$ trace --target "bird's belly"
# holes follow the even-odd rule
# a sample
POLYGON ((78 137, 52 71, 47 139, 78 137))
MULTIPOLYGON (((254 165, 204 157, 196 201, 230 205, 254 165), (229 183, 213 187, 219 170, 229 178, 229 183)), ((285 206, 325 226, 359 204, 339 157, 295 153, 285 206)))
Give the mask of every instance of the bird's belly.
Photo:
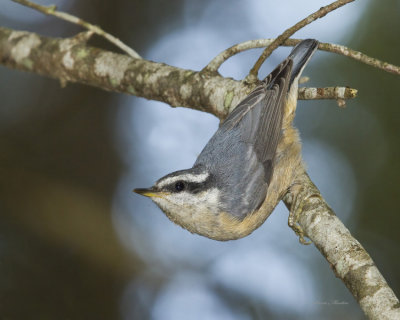
POLYGON ((214 213, 216 212, 207 212, 203 211, 199 214, 192 214, 189 219, 175 219, 170 216, 168 217, 173 221, 189 231, 215 240, 224 241, 242 238, 250 234, 264 222, 273 210, 273 207, 272 210, 258 210, 249 214, 243 219, 237 219, 234 215, 224 212, 214 213))

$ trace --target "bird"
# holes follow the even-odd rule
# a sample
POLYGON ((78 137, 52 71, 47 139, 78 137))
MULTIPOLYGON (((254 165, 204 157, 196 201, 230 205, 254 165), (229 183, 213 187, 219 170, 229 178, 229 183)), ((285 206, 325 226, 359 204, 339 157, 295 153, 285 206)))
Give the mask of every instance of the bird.
POLYGON ((150 198, 166 215, 171 221, 189 231, 215 240, 226 241, 245 237, 262 225, 291 186, 296 184, 295 179, 303 168, 301 154, 301 144, 298 131, 292 124, 295 114, 298 96, 298 82, 303 70, 318 47, 318 40, 306 39, 297 44, 286 59, 284 60, 240 102, 226 118, 198 156, 192 168, 173 172, 161 178, 150 188, 137 188, 132 191, 150 198))

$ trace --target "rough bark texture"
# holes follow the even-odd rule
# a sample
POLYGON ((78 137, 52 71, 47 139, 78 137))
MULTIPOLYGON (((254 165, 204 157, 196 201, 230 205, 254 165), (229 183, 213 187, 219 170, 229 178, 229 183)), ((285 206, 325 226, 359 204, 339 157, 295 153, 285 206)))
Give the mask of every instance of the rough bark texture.
MULTIPOLYGON (((105 90, 125 93, 164 102, 174 107, 182 106, 212 113, 222 120, 254 86, 229 78, 221 77, 217 72, 199 72, 182 69, 171 66, 142 59, 138 59, 88 46, 83 42, 81 37, 62 39, 40 36, 34 33, 12 30, 0 27, 0 63, 11 68, 32 72, 60 80, 63 85, 69 82, 77 82, 97 87, 105 90)), ((312 98, 323 99, 346 99, 355 97, 355 90, 350 88, 342 88, 344 90, 324 89, 322 94, 317 95, 313 92, 321 92, 321 88, 302 88, 299 92, 299 99, 308 99, 312 98)))
POLYGON ((354 238, 322 197, 317 187, 313 183, 305 172, 296 179, 296 184, 302 187, 290 190, 283 199, 286 205, 290 210, 294 206, 301 209, 299 224, 306 236, 310 238, 314 244, 329 262, 336 276, 341 279, 354 296, 369 319, 400 319, 400 306, 399 301, 381 274, 370 256, 358 241, 354 238), (292 191, 296 191, 295 195, 292 191))
MULTIPOLYGON (((122 92, 164 102, 174 106, 184 106, 212 113, 221 119, 238 103, 251 88, 241 82, 221 77, 218 73, 197 72, 174 67, 141 59, 135 59, 87 46, 79 38, 59 39, 43 37, 33 33, 16 31, 0 27, 0 63, 8 67, 31 72, 59 79, 63 85, 69 81, 83 83, 111 91, 122 92)), ((300 208, 302 212, 299 223, 305 233, 331 264, 336 274, 346 285, 370 319, 400 319, 400 303, 381 275, 366 251, 338 219, 326 203, 315 186, 305 173, 296 178, 296 186, 285 195, 284 200, 289 209, 300 208)))
POLYGON ((249 89, 246 85, 232 79, 222 77, 217 74, 209 74, 186 70, 142 59, 138 59, 88 46, 77 38, 60 39, 50 38, 27 32, 0 28, 0 63, 8 67, 31 72, 58 79, 64 84, 68 82, 78 82, 101 88, 105 90, 126 93, 153 100, 162 101, 174 107, 183 106, 208 112, 222 118, 240 101, 249 89))

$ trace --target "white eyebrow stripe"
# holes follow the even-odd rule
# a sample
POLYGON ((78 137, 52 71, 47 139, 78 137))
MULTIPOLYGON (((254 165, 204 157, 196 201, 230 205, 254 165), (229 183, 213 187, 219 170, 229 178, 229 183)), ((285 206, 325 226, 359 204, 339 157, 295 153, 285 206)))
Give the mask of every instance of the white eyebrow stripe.
POLYGON ((157 184, 158 187, 162 187, 166 185, 168 185, 181 180, 183 181, 199 183, 204 182, 209 177, 209 173, 207 172, 203 172, 205 173, 196 174, 192 174, 188 173, 166 178, 165 180, 161 181, 157 184))

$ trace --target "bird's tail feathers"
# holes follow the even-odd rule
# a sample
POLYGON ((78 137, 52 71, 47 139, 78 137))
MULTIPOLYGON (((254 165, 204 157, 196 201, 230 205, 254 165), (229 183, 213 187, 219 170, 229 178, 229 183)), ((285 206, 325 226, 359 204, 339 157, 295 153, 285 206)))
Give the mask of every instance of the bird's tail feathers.
POLYGON ((294 47, 292 51, 289 56, 289 57, 293 62, 292 72, 291 76, 290 83, 291 84, 300 76, 304 68, 316 50, 318 46, 319 42, 313 39, 307 39, 302 41, 294 47))

